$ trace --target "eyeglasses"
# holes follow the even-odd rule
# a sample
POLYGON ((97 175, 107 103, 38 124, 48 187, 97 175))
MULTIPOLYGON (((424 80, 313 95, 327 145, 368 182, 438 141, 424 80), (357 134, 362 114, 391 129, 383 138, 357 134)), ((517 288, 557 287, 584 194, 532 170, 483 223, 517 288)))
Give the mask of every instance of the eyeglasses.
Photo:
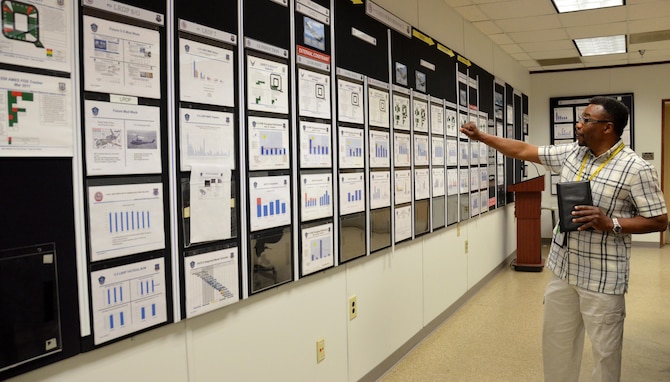
POLYGON ((579 122, 583 124, 590 123, 603 123, 612 122, 614 121, 608 120, 602 120, 592 119, 584 117, 584 115, 580 115, 578 119, 579 122))

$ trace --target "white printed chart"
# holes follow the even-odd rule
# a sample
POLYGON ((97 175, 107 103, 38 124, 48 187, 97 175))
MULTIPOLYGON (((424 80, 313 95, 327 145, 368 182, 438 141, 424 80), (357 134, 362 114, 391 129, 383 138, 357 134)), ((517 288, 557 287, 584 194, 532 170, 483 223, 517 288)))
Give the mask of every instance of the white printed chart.
POLYGON ((329 172, 325 174, 305 174, 301 175, 300 185, 301 197, 301 219, 303 222, 326 217, 333 216, 333 195, 332 176, 329 172))
POLYGON ((238 249, 234 247, 184 258, 186 306, 186 317, 190 318, 234 303, 239 301, 239 274, 238 249))
POLYGON ((414 176, 414 185, 415 189, 414 196, 414 200, 418 200, 427 199, 430 197, 431 184, 430 177, 430 170, 426 168, 424 169, 415 169, 414 176))
POLYGON ((86 100, 84 106, 85 123, 87 171, 87 175, 161 173, 160 119, 160 107, 112 103, 86 100))
POLYGON ((456 111, 450 109, 446 109, 445 116, 446 128, 446 132, 447 136, 453 137, 457 137, 459 132, 458 133, 457 115, 456 111))
POLYGON ((153 30, 84 15, 83 19, 84 49, 83 57, 84 87, 86 91, 154 98, 158 99, 161 95, 160 70, 160 34, 157 30, 153 30))
POLYGON ((233 113, 193 109, 180 109, 180 166, 182 171, 189 171, 194 163, 205 164, 215 164, 235 169, 235 158, 234 129, 234 118, 233 113))
POLYGON ((397 167, 401 167, 410 166, 411 162, 411 150, 410 135, 403 133, 394 133, 394 165, 397 167))
POLYGON ((72 98, 71 94, 72 83, 70 79, 0 70, 0 156, 60 156, 73 156, 73 133, 72 98))
POLYGON ((328 168, 332 167, 332 141, 331 126, 327 124, 303 121, 299 121, 300 131, 300 168, 328 168))
POLYGON ((453 139, 447 139, 447 144, 446 151, 447 157, 446 162, 447 166, 457 166, 458 164, 458 141, 453 139))
POLYGON ((250 214, 249 218, 251 231, 256 231, 291 224, 290 183, 290 176, 269 176, 267 177, 253 177, 249 179, 249 188, 250 214))
POLYGON ((445 153, 444 138, 441 136, 436 137, 434 135, 431 139, 431 150, 432 154, 431 159, 431 164, 437 166, 443 166, 445 163, 445 153))
POLYGON ((431 134, 443 136, 445 131, 444 107, 442 105, 432 104, 432 102, 430 106, 431 116, 430 122, 431 130, 431 134))
POLYGON ((399 170, 394 172, 394 193, 395 197, 394 200, 395 204, 409 203, 412 199, 412 178, 410 170, 399 170))
POLYGON ((450 196, 457 195, 459 192, 458 169, 448 169, 447 172, 447 195, 450 196))
POLYGON ((432 196, 434 197, 441 196, 445 196, 446 186, 445 172, 444 168, 432 168, 432 196))
POLYGON ((420 166, 429 164, 429 139, 427 135, 414 134, 414 164, 420 166))
POLYGON ((137 263, 91 272, 91 295, 92 302, 94 343, 98 345, 109 341, 159 324, 167 321, 167 311, 164 258, 158 258, 137 263))
POLYGON ((332 223, 302 229, 302 275, 307 275, 332 266, 334 265, 333 247, 334 237, 332 223))
POLYGON ((414 131, 421 132, 428 132, 428 103, 422 100, 414 99, 412 103, 413 104, 414 126, 414 131))
POLYGON ((3 22, 3 36, 0 40, 0 62, 16 65, 44 68, 65 72, 72 72, 71 60, 74 56, 72 52, 72 38, 74 25, 71 20, 74 2, 58 0, 32 0, 10 1, 6 0, 2 2, 3 22))
POLYGON ((235 106, 234 57, 233 51, 215 46, 186 39, 179 38, 179 68, 180 72, 179 93, 181 101, 233 107, 235 106))
POLYGON ((376 209, 391 206, 391 180, 390 171, 375 171, 370 173, 370 209, 376 209))
POLYGON ((385 131, 370 130, 369 134, 370 166, 371 168, 390 167, 390 149, 389 144, 390 136, 389 132, 385 131))
POLYGON ((254 56, 247 56, 247 102, 249 110, 288 114, 289 106, 288 65, 254 56))
POLYGON ((338 121, 363 124, 364 120, 363 86, 361 84, 339 79, 338 82, 338 121))
POLYGON ((343 127, 339 127, 339 168, 364 168, 364 129, 343 127))
POLYGON ((163 204, 163 191, 161 183, 142 183, 140 184, 131 184, 89 187, 88 191, 89 201, 90 251, 91 261, 95 261, 114 258, 154 250, 165 248, 163 204))
POLYGON ((394 229, 395 237, 395 242, 399 242, 403 240, 411 238, 412 234, 412 209, 411 205, 400 207, 395 208, 395 231, 394 229))
POLYGON ((326 75, 304 69, 298 69, 298 88, 299 93, 298 106, 298 111, 300 116, 312 117, 316 118, 327 119, 331 119, 330 82, 330 77, 326 75))
POLYGON ((344 173, 339 175, 340 213, 342 215, 365 211, 365 201, 364 194, 365 184, 364 175, 361 171, 356 173, 344 173))
POLYGON ((248 116, 248 129, 249 167, 251 171, 259 170, 288 169, 290 164, 289 145, 289 123, 288 119, 259 117, 248 116))
POLYGON ((369 114, 369 125, 382 128, 390 128, 390 117, 389 113, 390 99, 389 92, 380 90, 373 88, 369 88, 368 92, 369 98, 368 104, 369 114))
POLYGON ((412 120, 410 113, 410 98, 405 96, 394 94, 393 99, 393 107, 394 129, 399 130, 408 130, 409 132, 412 120))

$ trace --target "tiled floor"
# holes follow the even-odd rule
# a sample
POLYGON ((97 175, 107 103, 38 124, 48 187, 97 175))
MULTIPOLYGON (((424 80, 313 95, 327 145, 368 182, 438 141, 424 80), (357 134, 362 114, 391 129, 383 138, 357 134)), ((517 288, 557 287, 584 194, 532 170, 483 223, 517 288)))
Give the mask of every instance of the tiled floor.
MULTIPOLYGON (((379 382, 438 381, 497 381, 542 381, 541 334, 543 290, 551 275, 547 269, 540 272, 519 272, 509 269, 501 272, 437 329, 381 378, 379 382)), ((670 381, 670 244, 661 249, 635 246, 632 252, 629 292, 626 298, 627 312, 624 333, 622 380, 635 382, 670 381)), ((587 339, 584 353, 580 381, 589 381, 593 363, 590 346, 587 339)), ((545 254, 549 248, 543 247, 545 254)))

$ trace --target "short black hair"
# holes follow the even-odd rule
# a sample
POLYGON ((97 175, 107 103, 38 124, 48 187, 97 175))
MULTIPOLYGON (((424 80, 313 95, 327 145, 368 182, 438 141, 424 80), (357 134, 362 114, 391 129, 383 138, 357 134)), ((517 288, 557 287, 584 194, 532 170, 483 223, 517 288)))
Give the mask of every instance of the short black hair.
POLYGON ((611 118, 614 124, 614 128, 620 138, 624 130, 628 122, 629 114, 629 110, 626 105, 612 97, 598 96, 589 100, 590 104, 599 105, 603 107, 608 118, 611 118))

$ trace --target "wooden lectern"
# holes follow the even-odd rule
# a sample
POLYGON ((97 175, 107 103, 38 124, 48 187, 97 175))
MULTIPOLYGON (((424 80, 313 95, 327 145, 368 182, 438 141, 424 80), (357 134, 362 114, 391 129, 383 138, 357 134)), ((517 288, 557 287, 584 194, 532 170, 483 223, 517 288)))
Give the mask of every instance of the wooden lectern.
POLYGON ((542 271, 544 264, 541 254, 541 198, 545 185, 545 178, 544 175, 527 180, 508 186, 507 192, 515 192, 515 215, 517 222, 517 256, 512 264, 517 271, 527 271, 538 272, 542 271))

